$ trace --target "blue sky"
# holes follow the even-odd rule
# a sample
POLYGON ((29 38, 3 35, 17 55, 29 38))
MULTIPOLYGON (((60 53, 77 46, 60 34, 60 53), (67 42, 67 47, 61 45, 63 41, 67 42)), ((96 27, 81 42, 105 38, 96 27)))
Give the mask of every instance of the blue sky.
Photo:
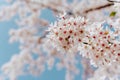
MULTIPOLYGON (((12 20, 8 21, 6 21, 0 22, 0 67, 5 63, 9 61, 10 60, 12 55, 15 54, 19 53, 19 48, 18 50, 19 46, 19 43, 8 44, 10 43, 8 42, 10 37, 8 33, 11 28, 17 28, 17 26, 14 21, 14 17, 12 20)), ((18 80, 64 80, 65 76, 65 71, 64 69, 60 71, 57 71, 56 68, 54 68, 50 71, 47 70, 40 75, 39 76, 25 75, 18 77, 18 80)), ((43 13, 45 15, 40 16, 43 18, 47 18, 50 22, 53 22, 55 19, 51 17, 50 13, 51 14, 52 13, 48 10, 44 10, 43 13)), ((76 76, 75 80, 81 80, 81 78, 80 74, 77 76, 76 76)), ((0 6, 5 4, 5 2, 4 2, 5 0, 0 0, 0 6)), ((80 65, 77 67, 80 67, 80 69, 82 69, 81 66, 80 65)))

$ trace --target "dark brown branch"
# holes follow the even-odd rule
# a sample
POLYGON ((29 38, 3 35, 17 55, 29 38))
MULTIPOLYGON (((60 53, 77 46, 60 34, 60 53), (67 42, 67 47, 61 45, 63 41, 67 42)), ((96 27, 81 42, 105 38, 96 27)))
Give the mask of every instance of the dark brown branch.
POLYGON ((106 1, 111 2, 120 3, 120 1, 112 0, 108 0, 106 1))
POLYGON ((97 6, 99 7, 89 9, 85 11, 84 12, 84 13, 88 13, 93 11, 98 10, 109 7, 115 4, 113 3, 109 3, 101 6, 97 6))
MULTIPOLYGON (((104 5, 99 6, 94 8, 90 8, 90 9, 84 11, 83 13, 87 14, 87 13, 98 10, 110 7, 110 6, 114 5, 114 2, 116 1, 110 0, 106 0, 110 3, 108 3, 104 5)), ((35 2, 31 2, 37 4, 52 10, 53 11, 57 13, 61 13, 63 12, 54 7, 48 5, 40 4, 35 2)), ((70 12, 67 13, 70 15, 74 15, 74 13, 70 12)), ((77 13, 80 14, 80 12, 77 13)), ((117 0, 117 2, 118 2, 118 1, 117 0)))

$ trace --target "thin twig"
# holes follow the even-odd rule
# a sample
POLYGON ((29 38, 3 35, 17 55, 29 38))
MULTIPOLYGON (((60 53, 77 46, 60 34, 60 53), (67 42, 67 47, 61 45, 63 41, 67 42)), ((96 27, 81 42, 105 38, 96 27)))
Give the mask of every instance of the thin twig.
MULTIPOLYGON (((112 1, 110 0, 107 1, 111 2, 104 5, 99 6, 95 8, 91 8, 87 10, 86 9, 83 13, 87 14, 88 13, 93 11, 98 10, 109 7, 113 5, 114 5, 114 3, 109 1, 112 1)), ((58 9, 47 5, 34 2, 31 3, 35 3, 42 6, 52 10, 53 11, 57 13, 62 13, 62 11, 58 10, 58 9)), ((77 13, 80 14, 80 12, 77 13)), ((74 15, 73 13, 72 15, 74 15)), ((72 13, 72 12, 71 11, 71 13, 72 13)))
POLYGON ((112 0, 108 0, 106 1, 111 2, 120 3, 120 1, 112 0))
POLYGON ((98 10, 109 7, 115 4, 113 3, 109 3, 101 6, 97 6, 99 7, 89 9, 83 12, 86 13, 87 13, 98 10))

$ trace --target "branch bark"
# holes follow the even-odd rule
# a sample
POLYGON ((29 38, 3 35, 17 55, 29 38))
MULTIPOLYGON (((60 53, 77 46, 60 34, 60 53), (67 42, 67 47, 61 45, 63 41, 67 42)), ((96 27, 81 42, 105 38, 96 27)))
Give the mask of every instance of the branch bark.
POLYGON ((98 10, 105 8, 107 8, 113 5, 114 5, 113 1, 112 3, 108 3, 104 5, 99 6, 95 8, 91 8, 83 12, 86 13, 87 13, 98 10))
POLYGON ((112 0, 108 0, 106 1, 111 2, 120 3, 120 1, 112 0))
MULTIPOLYGON (((114 5, 114 2, 118 2, 119 1, 108 0, 106 1, 110 2, 104 5, 99 6, 94 8, 90 8, 90 9, 84 11, 83 13, 87 14, 87 13, 98 10, 110 7, 110 6, 114 5)), ((62 12, 58 10, 58 9, 48 5, 41 4, 34 2, 32 3, 34 3, 42 6, 52 10, 53 11, 57 13, 61 13, 62 12)), ((80 12, 77 13, 80 14, 80 12)), ((71 11, 70 13, 72 13, 71 11)), ((72 15, 74 15, 73 13, 72 15)))

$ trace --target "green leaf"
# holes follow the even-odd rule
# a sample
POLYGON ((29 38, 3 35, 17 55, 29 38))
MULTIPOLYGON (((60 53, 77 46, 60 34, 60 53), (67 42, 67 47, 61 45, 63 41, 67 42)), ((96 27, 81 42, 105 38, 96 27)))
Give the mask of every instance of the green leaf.
POLYGON ((110 17, 114 17, 115 16, 117 12, 114 11, 110 13, 110 17))

